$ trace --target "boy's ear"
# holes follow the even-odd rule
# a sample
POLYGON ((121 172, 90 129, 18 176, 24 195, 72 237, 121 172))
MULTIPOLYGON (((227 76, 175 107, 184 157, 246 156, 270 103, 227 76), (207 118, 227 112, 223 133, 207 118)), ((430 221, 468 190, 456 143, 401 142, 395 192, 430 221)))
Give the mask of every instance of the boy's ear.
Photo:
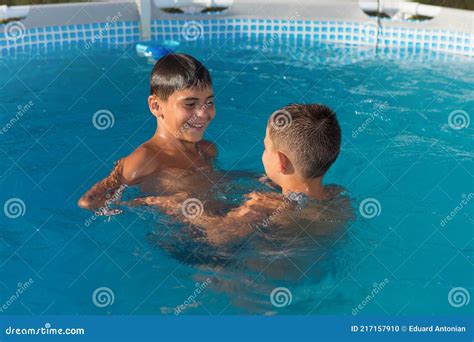
POLYGON ((277 151, 278 158, 279 162, 279 172, 283 174, 290 174, 294 172, 294 169, 292 164, 290 160, 283 152, 279 151, 277 151))
POLYGON ((148 98, 148 100, 149 108, 153 115, 158 118, 163 116, 163 115, 159 101, 158 97, 155 95, 150 95, 148 98))

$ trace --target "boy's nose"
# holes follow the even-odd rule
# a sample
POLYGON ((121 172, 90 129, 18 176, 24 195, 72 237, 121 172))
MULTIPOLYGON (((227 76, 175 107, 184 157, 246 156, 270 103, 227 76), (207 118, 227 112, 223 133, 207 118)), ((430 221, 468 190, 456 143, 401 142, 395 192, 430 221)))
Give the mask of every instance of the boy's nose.
POLYGON ((202 106, 197 109, 195 114, 197 115, 195 116, 202 117, 207 117, 208 115, 207 116, 208 107, 206 106, 202 106))

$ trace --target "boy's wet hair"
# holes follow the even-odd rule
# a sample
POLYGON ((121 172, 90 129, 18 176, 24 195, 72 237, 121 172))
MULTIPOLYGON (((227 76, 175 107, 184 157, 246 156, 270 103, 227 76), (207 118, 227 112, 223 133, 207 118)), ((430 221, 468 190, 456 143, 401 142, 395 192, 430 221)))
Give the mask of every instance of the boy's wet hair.
POLYGON ((275 149, 282 151, 288 156, 296 169, 305 179, 317 178, 325 174, 337 158, 340 150, 341 138, 341 130, 335 113, 327 106, 320 104, 290 104, 273 113, 268 122, 269 135, 275 149))
POLYGON ((168 54, 157 61, 152 70, 150 78, 150 95, 156 95, 161 99, 166 101, 170 95, 177 91, 193 88, 204 89, 212 87, 212 80, 209 72, 203 64, 191 56, 184 54, 168 54))

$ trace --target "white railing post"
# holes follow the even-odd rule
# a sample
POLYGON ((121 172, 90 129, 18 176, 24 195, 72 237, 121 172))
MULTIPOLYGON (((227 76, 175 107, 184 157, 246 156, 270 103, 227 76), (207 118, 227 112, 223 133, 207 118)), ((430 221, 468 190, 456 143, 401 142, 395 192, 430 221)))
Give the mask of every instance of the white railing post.
POLYGON ((139 15, 140 25, 140 34, 141 40, 145 41, 150 40, 151 36, 151 0, 136 0, 139 15))

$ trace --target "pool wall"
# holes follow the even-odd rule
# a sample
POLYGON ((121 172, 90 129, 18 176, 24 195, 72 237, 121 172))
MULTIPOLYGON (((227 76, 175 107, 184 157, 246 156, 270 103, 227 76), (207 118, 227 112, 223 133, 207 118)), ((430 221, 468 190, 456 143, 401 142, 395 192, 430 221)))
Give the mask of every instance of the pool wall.
POLYGON ((85 3, 29 6, 29 13, 25 19, 0 25, 0 49, 3 55, 34 48, 54 48, 78 44, 85 44, 86 48, 98 43, 107 45, 128 44, 141 40, 140 25, 149 25, 151 40, 226 40, 233 42, 236 38, 249 37, 265 42, 272 39, 308 42, 322 42, 388 48, 405 51, 420 50, 470 56, 474 56, 474 41, 473 34, 474 12, 445 8, 441 8, 439 13, 435 18, 425 21, 395 21, 370 17, 362 11, 357 1, 301 1, 296 2, 279 0, 261 1, 235 0, 231 7, 223 12, 212 14, 167 14, 151 3, 150 23, 141 22, 137 3, 132 1, 97 3, 85 3))

